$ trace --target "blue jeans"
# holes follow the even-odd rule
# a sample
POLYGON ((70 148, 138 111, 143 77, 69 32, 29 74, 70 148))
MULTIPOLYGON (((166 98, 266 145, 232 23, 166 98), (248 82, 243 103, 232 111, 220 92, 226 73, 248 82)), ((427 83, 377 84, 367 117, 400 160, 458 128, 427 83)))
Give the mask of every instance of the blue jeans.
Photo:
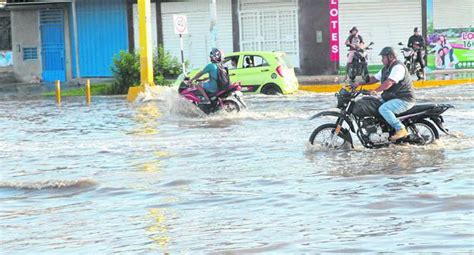
POLYGON ((397 131, 398 131, 404 128, 404 126, 401 122, 395 115, 406 111, 412 108, 415 104, 414 102, 410 102, 399 99, 392 99, 386 102, 385 102, 379 107, 378 111, 391 127, 392 127, 397 131))

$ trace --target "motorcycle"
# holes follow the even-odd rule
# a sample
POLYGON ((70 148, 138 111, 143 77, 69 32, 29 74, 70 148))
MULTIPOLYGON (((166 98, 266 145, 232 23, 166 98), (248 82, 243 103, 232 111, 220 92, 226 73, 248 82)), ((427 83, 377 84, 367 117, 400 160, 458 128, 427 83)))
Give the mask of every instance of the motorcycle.
MULTIPOLYGON (((224 110, 227 112, 238 112, 242 109, 247 107, 242 97, 241 86, 239 81, 230 85, 228 87, 213 94, 207 94, 210 101, 207 101, 205 97, 200 90, 197 89, 198 83, 202 83, 202 80, 197 82, 197 84, 188 84, 189 78, 185 78, 185 79, 180 85, 178 91, 181 96, 195 105, 206 114, 214 113, 220 110, 224 110)), ((203 89, 204 93, 206 93, 203 89)))
MULTIPOLYGON (((422 51, 424 50, 416 44, 414 44, 414 48, 406 47, 402 47, 401 51, 404 57, 404 63, 411 75, 416 75, 419 81, 424 79, 424 71, 419 62, 417 52, 422 51)), ((401 42, 397 43, 401 46, 405 45, 401 42)), ((423 52, 422 52, 422 56, 423 56, 423 52)))
MULTIPOLYGON (((375 148, 388 147, 392 142, 388 139, 396 132, 383 118, 378 112, 378 108, 381 104, 380 100, 372 96, 363 98, 356 100, 359 95, 370 95, 368 91, 351 87, 348 91, 344 86, 336 95, 337 103, 337 107, 341 111, 324 111, 314 115, 309 119, 314 119, 323 116, 332 116, 337 117, 337 122, 324 124, 316 128, 312 133, 309 139, 310 143, 320 145, 326 148, 338 149, 347 148, 354 148, 351 132, 356 134, 362 145, 367 148, 375 148), (345 122, 348 127, 342 127, 345 122)), ((407 137, 397 140, 396 144, 406 143, 418 145, 426 145, 432 143, 439 138, 439 133, 438 129, 447 134, 449 134, 447 129, 443 126, 444 120, 441 114, 454 106, 447 104, 418 104, 407 111, 397 115, 397 116, 405 126, 409 134, 407 137)))
POLYGON ((351 82, 355 81, 356 76, 362 76, 363 80, 367 82, 370 80, 369 72, 368 71, 367 56, 369 52, 372 48, 369 47, 375 43, 371 42, 367 47, 358 49, 354 52, 354 57, 353 55, 352 63, 349 67, 348 72, 348 78, 349 76, 351 82))

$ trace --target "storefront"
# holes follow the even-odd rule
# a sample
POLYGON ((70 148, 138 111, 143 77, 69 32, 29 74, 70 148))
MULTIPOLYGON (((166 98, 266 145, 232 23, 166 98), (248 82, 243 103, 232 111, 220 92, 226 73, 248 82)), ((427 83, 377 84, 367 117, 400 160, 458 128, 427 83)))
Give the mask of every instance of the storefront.
POLYGON ((292 62, 295 67, 300 67, 300 61, 299 35, 298 22, 298 0, 239 0, 240 47, 241 51, 254 51, 258 50, 267 51, 283 51, 287 53, 292 62))
POLYGON ((383 47, 388 46, 399 48, 398 43, 401 42, 407 44, 409 38, 413 33, 413 28, 416 27, 422 28, 422 0, 400 0, 396 1, 388 0, 339 0, 339 31, 340 67, 345 66, 347 61, 347 48, 344 44, 349 34, 349 30, 356 25, 366 44, 374 42, 373 49, 370 53, 369 58, 369 65, 380 65, 381 63, 378 54, 383 47))

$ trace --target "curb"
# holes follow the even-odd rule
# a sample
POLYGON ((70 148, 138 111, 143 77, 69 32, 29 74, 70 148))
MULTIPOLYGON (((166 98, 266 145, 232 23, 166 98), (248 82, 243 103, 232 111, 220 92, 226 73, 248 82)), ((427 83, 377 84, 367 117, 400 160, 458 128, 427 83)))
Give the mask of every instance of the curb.
MULTIPOLYGON (((427 88, 431 87, 450 86, 459 85, 468 83, 472 83, 469 85, 474 85, 474 81, 473 77, 468 79, 446 80, 440 80, 418 81, 414 81, 413 84, 415 88, 427 88)), ((324 93, 335 92, 339 91, 341 87, 346 84, 315 84, 313 85, 300 85, 298 90, 320 93, 324 93)), ((374 89, 379 86, 377 84, 369 85, 363 87, 366 89, 374 89)))

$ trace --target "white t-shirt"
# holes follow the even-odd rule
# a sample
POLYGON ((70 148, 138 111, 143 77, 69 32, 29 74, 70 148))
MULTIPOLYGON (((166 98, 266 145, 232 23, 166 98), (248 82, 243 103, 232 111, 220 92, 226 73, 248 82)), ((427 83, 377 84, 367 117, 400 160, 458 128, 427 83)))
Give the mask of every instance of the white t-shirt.
MULTIPOLYGON (((403 65, 397 64, 392 68, 392 69, 388 78, 396 82, 397 83, 401 81, 405 78, 405 69, 403 65)), ((382 77, 382 70, 380 70, 374 77, 378 80, 380 81, 382 77)))

